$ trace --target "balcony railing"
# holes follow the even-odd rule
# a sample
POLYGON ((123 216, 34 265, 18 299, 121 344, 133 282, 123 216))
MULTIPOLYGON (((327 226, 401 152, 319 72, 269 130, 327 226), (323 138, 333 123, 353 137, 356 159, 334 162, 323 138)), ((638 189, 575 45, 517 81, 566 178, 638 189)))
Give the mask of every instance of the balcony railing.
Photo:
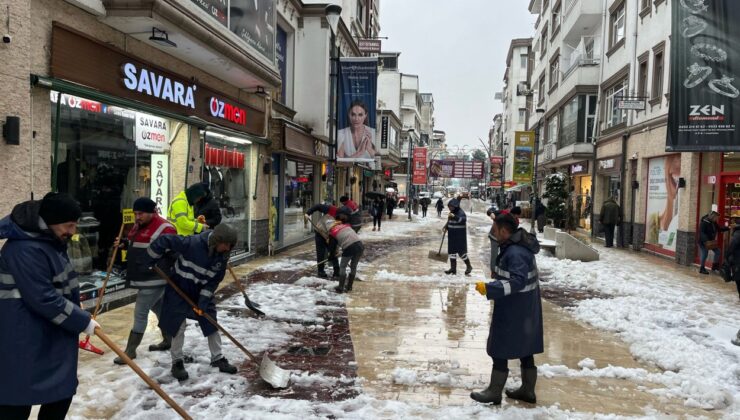
POLYGON ((568 0, 566 4, 564 9, 563 16, 564 17, 568 16, 571 11, 572 11, 574 7, 580 0, 568 0))
POLYGON ((561 64, 561 69, 563 69, 562 78, 564 81, 577 67, 597 65, 600 63, 600 52, 598 49, 600 38, 592 36, 583 36, 576 49, 566 45, 566 49, 572 49, 570 55, 564 55, 561 64))

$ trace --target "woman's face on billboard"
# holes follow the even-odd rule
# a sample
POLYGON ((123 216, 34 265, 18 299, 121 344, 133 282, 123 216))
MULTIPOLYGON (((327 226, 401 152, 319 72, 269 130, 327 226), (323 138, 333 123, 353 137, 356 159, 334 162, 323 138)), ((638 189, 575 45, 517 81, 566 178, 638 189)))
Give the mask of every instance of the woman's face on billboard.
POLYGON ((365 124, 365 119, 366 121, 367 114, 361 106, 357 105, 350 109, 350 122, 353 127, 359 127, 365 124))

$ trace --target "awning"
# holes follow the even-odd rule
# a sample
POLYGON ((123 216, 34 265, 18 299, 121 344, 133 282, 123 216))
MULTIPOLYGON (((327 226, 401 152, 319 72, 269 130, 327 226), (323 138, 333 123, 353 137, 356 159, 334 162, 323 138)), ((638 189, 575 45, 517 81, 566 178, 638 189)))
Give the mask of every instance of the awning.
POLYGON ((531 186, 528 184, 519 184, 515 186, 504 190, 506 191, 504 192, 517 192, 521 191, 526 188, 528 188, 531 186))

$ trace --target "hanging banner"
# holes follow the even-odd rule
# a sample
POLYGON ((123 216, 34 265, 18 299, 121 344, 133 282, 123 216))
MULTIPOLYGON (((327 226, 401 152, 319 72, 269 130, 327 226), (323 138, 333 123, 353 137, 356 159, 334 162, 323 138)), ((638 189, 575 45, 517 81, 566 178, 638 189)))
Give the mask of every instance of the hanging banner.
POLYGON ((156 203, 158 213, 164 217, 168 214, 168 206, 169 202, 168 195, 168 176, 169 172, 168 165, 168 155, 164 154, 151 154, 150 198, 156 203))
POLYGON ((740 118, 740 107, 738 107, 740 66, 740 27, 737 23, 740 19, 740 2, 732 0, 694 1, 672 0, 671 81, 669 115, 666 151, 740 151, 740 136, 736 126, 740 118))
POLYGON ((135 119, 134 134, 137 149, 157 153, 161 153, 169 150, 169 129, 170 123, 168 119, 158 117, 145 113, 135 112, 135 119))
POLYGON ((524 131, 516 131, 514 146, 515 148, 513 174, 513 181, 520 183, 528 183, 532 181, 533 163, 534 139, 534 132, 524 131))
POLYGON ((431 177, 481 179, 484 177, 484 162, 480 161, 445 160, 431 160, 429 173, 431 177))
POLYGON ((490 159, 490 181, 489 186, 497 187, 501 187, 502 183, 503 167, 503 156, 492 156, 490 159))
POLYGON ((658 158, 650 159, 648 170, 647 210, 646 243, 672 252, 676 250, 679 207, 679 190, 678 185, 681 174, 681 154, 676 154, 658 158))
POLYGON ((338 132, 337 137, 337 162, 373 162, 378 154, 376 144, 376 108, 378 65, 377 58, 340 58, 339 67, 339 91, 337 117, 338 132))
POLYGON ((415 185, 427 185, 427 148, 423 147, 418 147, 413 149, 413 161, 412 184, 415 185))

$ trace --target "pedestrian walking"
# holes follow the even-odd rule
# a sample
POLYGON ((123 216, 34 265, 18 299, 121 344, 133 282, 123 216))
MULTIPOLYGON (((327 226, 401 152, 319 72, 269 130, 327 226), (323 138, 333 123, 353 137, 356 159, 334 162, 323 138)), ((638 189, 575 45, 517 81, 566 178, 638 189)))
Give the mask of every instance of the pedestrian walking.
POLYGON ((357 233, 352 229, 349 223, 351 213, 348 208, 344 207, 338 212, 339 219, 334 223, 330 230, 330 234, 337 242, 338 246, 342 248, 342 253, 339 272, 339 285, 334 289, 338 293, 343 293, 352 291, 353 282, 356 277, 357 267, 360 259, 364 251, 364 247, 357 233), (349 276, 347 272, 348 265, 350 269, 349 276))
MULTIPOLYGON (((494 226, 493 222, 491 228, 488 234, 489 239, 491 248, 490 251, 490 258, 489 263, 491 275, 491 279, 496 277, 494 276, 496 260, 499 253, 499 245, 498 240, 494 234, 494 226)), ((487 216, 491 218, 492 222, 496 220, 495 219, 500 213, 495 207, 491 207, 486 211, 487 216)))
POLYGON ((428 207, 429 203, 429 199, 425 197, 420 200, 420 202, 422 209, 422 217, 426 219, 428 207))
POLYGON ((719 245, 717 239, 719 232, 724 232, 729 231, 729 227, 720 227, 717 222, 720 214, 715 211, 711 211, 707 215, 703 216, 700 222, 700 228, 698 245, 699 245, 701 257, 699 273, 704 274, 709 274, 705 267, 705 263, 708 257, 709 250, 713 252, 713 260, 711 270, 716 271, 719 269, 720 255, 719 245))
POLYGON ((602 206, 600 217, 600 222, 603 227, 605 236, 606 247, 609 248, 613 247, 614 243, 614 239, 615 227, 619 224, 621 224, 621 210, 619 206, 613 198, 609 197, 602 206))
POLYGON ((536 237, 522 229, 511 215, 498 215, 495 220, 493 230, 500 244, 500 252, 497 258, 495 269, 495 280, 491 282, 477 282, 476 289, 479 293, 494 301, 494 305, 487 346, 487 353, 494 360, 489 386, 482 391, 470 393, 471 398, 479 402, 497 405, 501 404, 502 394, 508 375, 508 359, 520 359, 522 384, 520 388, 514 391, 506 391, 506 395, 510 398, 531 403, 536 403, 535 387, 537 378, 537 369, 534 363, 534 355, 544 352, 541 298, 535 256, 539 251, 540 247, 536 237))
POLYGON ((725 251, 725 262, 729 265, 731 272, 731 280, 735 282, 739 296, 740 298, 740 223, 740 218, 736 218, 735 221, 733 233, 727 249, 725 251))
POLYGON ((208 227, 212 229, 216 226, 221 223, 222 216, 218 201, 213 196, 212 192, 208 187, 207 183, 203 183, 203 186, 206 192, 206 196, 194 206, 195 216, 204 216, 201 218, 208 227))
POLYGON ((351 211, 349 218, 349 222, 351 225, 353 230, 358 233, 362 226, 362 220, 361 211, 358 205, 352 200, 347 196, 341 196, 340 199, 340 203, 351 211))
POLYGON ((546 221, 546 208, 540 200, 536 198, 535 203, 535 217, 537 225, 537 231, 543 234, 546 221))
POLYGON ((442 217, 442 212, 444 208, 444 204, 442 198, 438 198, 438 199, 435 205, 437 211, 438 217, 442 217))
POLYGON ((373 217, 373 231, 375 231, 377 225, 377 231, 381 231, 381 222, 383 213, 385 206, 384 202, 380 197, 376 197, 371 205, 371 213, 373 217))
POLYGON ((205 222, 205 217, 196 218, 194 207, 204 200, 207 195, 205 187, 200 183, 196 183, 187 188, 185 191, 181 191, 170 203, 168 215, 168 220, 177 230, 178 235, 186 236, 196 234, 201 232, 209 227, 205 222))
POLYGON ((197 308, 192 308, 168 283, 164 295, 159 326, 166 334, 172 337, 170 352, 172 360, 171 374, 179 381, 187 380, 189 376, 184 367, 184 357, 183 350, 187 317, 192 316, 194 309, 199 316, 197 319, 203 335, 207 337, 211 358, 210 366, 218 368, 220 372, 232 374, 237 373, 237 368, 229 363, 222 353, 221 337, 216 327, 205 319, 202 314, 206 313, 217 320, 216 307, 212 300, 217 287, 224 278, 230 253, 237 241, 237 232, 224 224, 220 224, 214 230, 186 237, 173 235, 160 236, 148 246, 147 253, 152 259, 150 266, 164 257, 167 252, 179 253, 174 266, 174 271, 171 278, 178 288, 197 304, 197 308))
POLYGON ((390 220, 392 219, 394 209, 396 205, 395 201, 392 197, 388 197, 386 200, 386 209, 389 221, 390 220))
POLYGON ((81 309, 77 275, 67 255, 67 244, 76 232, 81 210, 79 204, 67 194, 49 193, 40 201, 26 201, 15 206, 9 215, 0 220, 0 239, 6 240, 0 255, 0 367, 0 419, 28 419, 33 405, 41 405, 39 419, 64 419, 77 388, 78 346, 79 333, 93 334, 99 325, 88 312, 81 309))
MULTIPOLYGON (((136 351, 142 340, 148 323, 148 315, 151 310, 159 320, 166 281, 150 270, 148 264, 150 260, 147 250, 151 242, 155 240, 161 235, 176 235, 177 231, 170 223, 157 214, 156 203, 147 197, 142 197, 133 202, 133 209, 135 220, 135 225, 124 240, 119 244, 117 239, 114 245, 127 250, 126 287, 137 290, 134 312, 134 319, 124 351, 131 360, 137 357, 136 351)), ((171 337, 162 330, 162 342, 148 346, 150 351, 165 351, 170 349, 171 343, 171 337)), ((173 263, 172 258, 163 258, 158 265, 164 272, 169 272, 173 263)), ((116 357, 114 363, 120 365, 126 364, 122 358, 116 357)))
POLYGON ((465 275, 469 275, 473 269, 467 254, 467 241, 466 214, 460 207, 460 203, 458 199, 453 199, 448 202, 449 213, 447 222, 442 230, 448 232, 448 253, 450 261, 450 269, 445 271, 445 274, 452 275, 456 274, 457 262, 457 258, 462 259, 466 265, 465 275))
POLYGON ((317 204, 310 208, 306 213, 307 217, 311 217, 313 213, 318 212, 322 213, 322 216, 316 224, 315 237, 315 242, 317 257, 317 276, 321 278, 327 278, 328 276, 325 270, 325 264, 327 261, 332 264, 333 270, 333 278, 339 278, 339 263, 336 254, 336 242, 329 236, 329 228, 334 222, 339 209, 334 205, 317 204))

